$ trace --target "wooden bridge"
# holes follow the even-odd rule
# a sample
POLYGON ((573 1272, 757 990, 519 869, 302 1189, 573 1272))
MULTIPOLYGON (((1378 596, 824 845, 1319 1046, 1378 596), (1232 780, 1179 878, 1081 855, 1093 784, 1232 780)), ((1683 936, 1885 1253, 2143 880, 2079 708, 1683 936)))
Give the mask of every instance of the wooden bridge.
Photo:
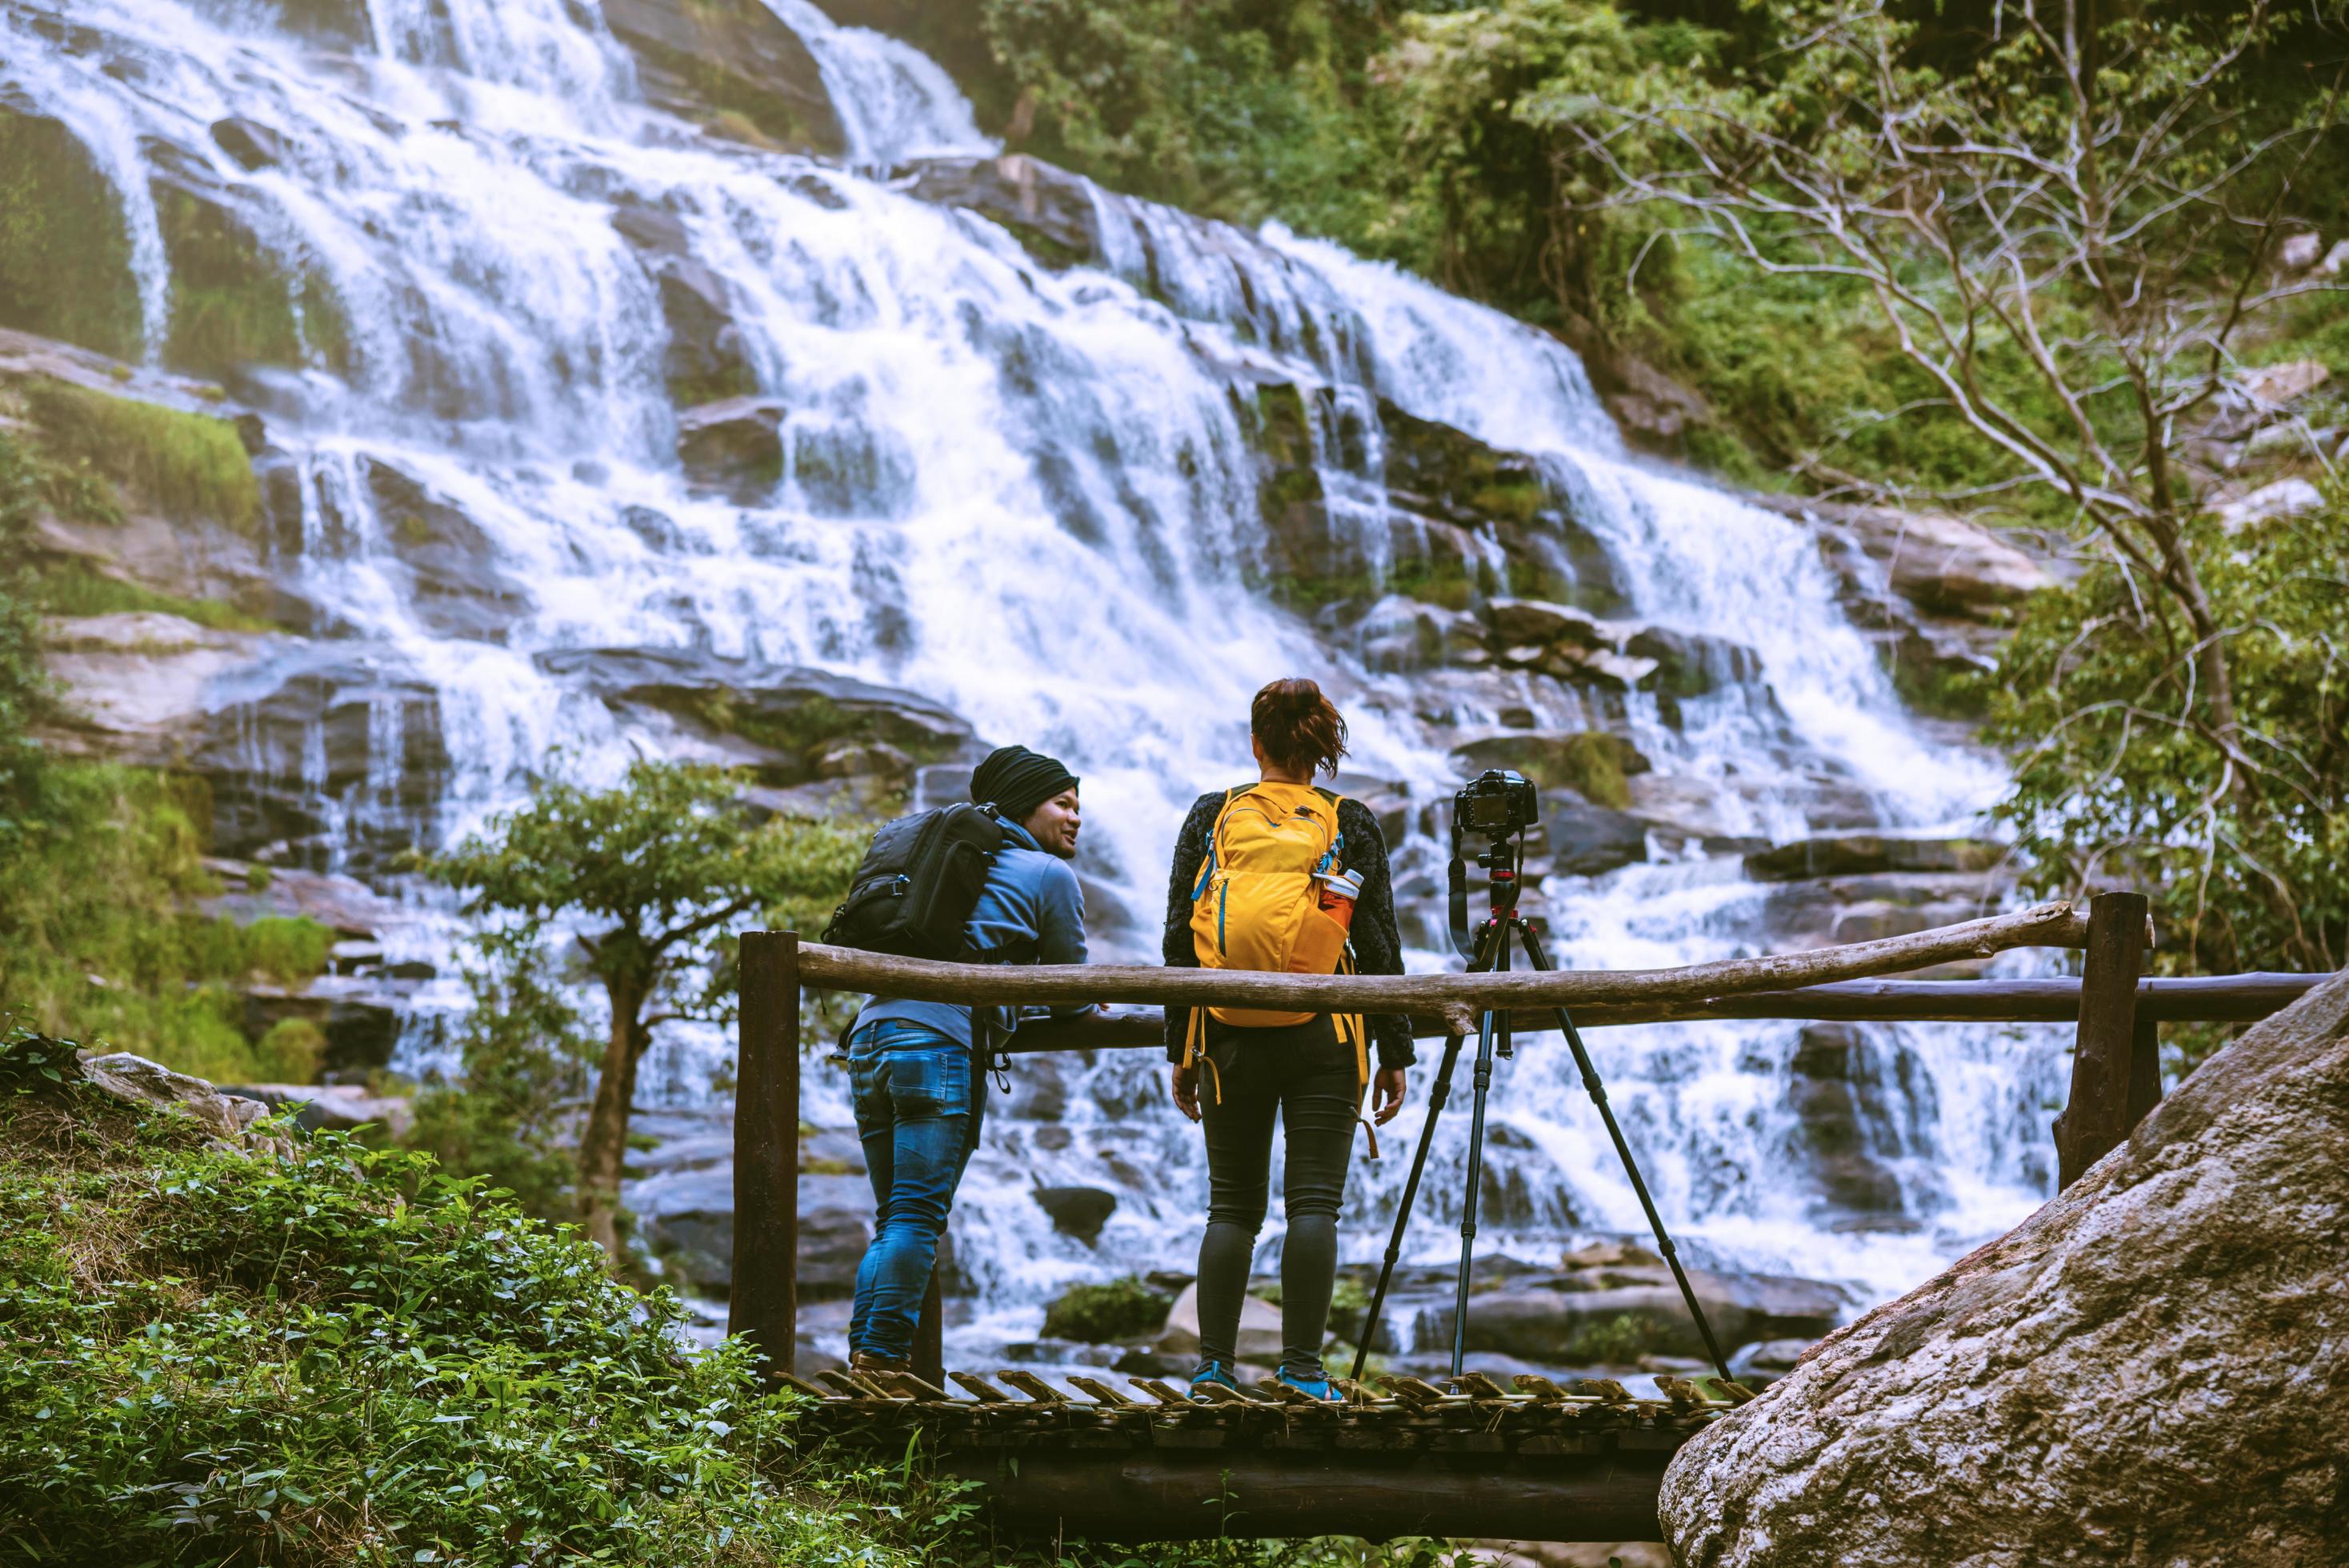
MULTIPOLYGON (((1417 1534, 1578 1542, 1658 1540, 1657 1495, 1671 1454, 1692 1434, 1753 1397, 1734 1385, 1658 1377, 1661 1398, 1638 1399, 1614 1379, 1514 1377, 1509 1387, 1474 1370, 1443 1388, 1410 1376, 1342 1384, 1346 1403, 1322 1406, 1271 1381, 1198 1405, 1158 1379, 1069 1377, 1080 1398, 1019 1369, 982 1376, 941 1367, 938 1288, 934 1277, 910 1374, 794 1373, 802 987, 987 1004, 1216 1004, 1411 1014, 1424 1037, 1472 1033, 1478 1009, 1571 1007, 1578 1027, 1704 1018, 2077 1022, 2071 1099, 2056 1130, 2064 1185, 2124 1138, 2159 1099, 2158 1028, 2165 1022, 2257 1020, 2291 1004, 2323 976, 2273 974, 2168 979, 2140 976, 2150 934, 2142 894, 2099 894, 2085 912, 2064 903, 1879 941, 1661 971, 1315 977, 1118 965, 1002 967, 925 963, 801 943, 792 932, 743 935, 735 1154, 735 1252, 730 1328, 760 1346, 771 1378, 810 1396, 806 1429, 832 1440, 902 1454, 917 1436, 947 1471, 986 1481, 999 1523, 1009 1530, 1116 1541, 1343 1534, 1379 1539, 1417 1534), (2085 948, 2081 977, 2018 981, 1876 979, 2025 945, 2085 948)), ((1155 1007, 1021 1027, 1009 1048, 1021 1053, 1159 1046, 1163 1016, 1155 1007)))

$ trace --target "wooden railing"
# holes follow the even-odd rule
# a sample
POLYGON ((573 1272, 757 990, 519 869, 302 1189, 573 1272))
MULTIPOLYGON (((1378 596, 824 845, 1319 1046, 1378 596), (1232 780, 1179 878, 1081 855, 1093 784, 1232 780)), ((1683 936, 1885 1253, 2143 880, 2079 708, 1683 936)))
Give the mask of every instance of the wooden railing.
MULTIPOLYGON (((793 1369, 796 1322, 797 1186, 802 986, 980 1004, 1218 1006, 1411 1014, 1419 1034, 1472 1032, 1478 1009, 1569 1007, 1579 1027, 1712 1018, 2078 1023, 2069 1103, 2056 1127, 2060 1178, 2064 1186, 2125 1138, 2159 1098, 2158 1026, 2163 1022, 2255 1020, 2285 1007, 2325 976, 2270 974, 2201 978, 2143 979, 2147 901, 2139 893, 2097 894, 2085 912, 2064 903, 1878 941, 1660 970, 1321 977, 1139 966, 996 966, 936 964, 802 943, 793 932, 743 934, 735 1146, 735 1251, 729 1331, 751 1338, 776 1374, 793 1369), (1885 980, 1879 976, 2026 946, 2085 948, 2081 977, 2030 980, 1885 980)), ((1016 1053, 1150 1047, 1162 1039, 1163 1016, 1153 1007, 1022 1026, 1009 1047, 1016 1053)), ((914 1357, 917 1375, 940 1382, 936 1274, 914 1357)))

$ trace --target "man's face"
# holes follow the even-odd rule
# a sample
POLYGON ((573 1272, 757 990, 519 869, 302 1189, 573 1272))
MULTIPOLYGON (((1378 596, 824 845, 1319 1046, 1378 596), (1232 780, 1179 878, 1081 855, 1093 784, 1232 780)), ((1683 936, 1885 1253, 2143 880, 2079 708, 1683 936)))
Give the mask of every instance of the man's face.
POLYGON ((1077 789, 1072 787, 1046 800, 1021 824, 1043 851, 1064 860, 1074 858, 1081 824, 1081 809, 1077 789))

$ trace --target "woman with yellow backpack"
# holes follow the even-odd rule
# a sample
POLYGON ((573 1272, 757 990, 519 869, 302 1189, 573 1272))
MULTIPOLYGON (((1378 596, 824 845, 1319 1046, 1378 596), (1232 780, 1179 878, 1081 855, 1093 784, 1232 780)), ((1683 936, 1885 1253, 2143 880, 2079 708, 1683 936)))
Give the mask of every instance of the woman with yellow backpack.
MULTIPOLYGON (((1355 1130, 1372 1088, 1381 1126, 1400 1110, 1413 1049, 1406 1016, 1351 1016, 1214 1007, 1167 1009, 1173 1099, 1186 1117, 1205 1123, 1209 1178, 1208 1220, 1199 1255, 1196 1297, 1202 1359, 1190 1385, 1195 1398, 1209 1383, 1236 1388, 1236 1340, 1253 1255, 1268 1202, 1271 1143, 1276 1116, 1285 1135, 1280 1381, 1318 1399, 1337 1399, 1320 1357, 1337 1264, 1337 1223, 1355 1130)), ((1374 817, 1362 804, 1314 785, 1319 771, 1334 776, 1347 748, 1345 721, 1312 680, 1285 678, 1264 686, 1251 704, 1251 739, 1260 779, 1201 797, 1189 812, 1174 850, 1163 951, 1167 965, 1303 973, 1402 974, 1386 851, 1374 817)))

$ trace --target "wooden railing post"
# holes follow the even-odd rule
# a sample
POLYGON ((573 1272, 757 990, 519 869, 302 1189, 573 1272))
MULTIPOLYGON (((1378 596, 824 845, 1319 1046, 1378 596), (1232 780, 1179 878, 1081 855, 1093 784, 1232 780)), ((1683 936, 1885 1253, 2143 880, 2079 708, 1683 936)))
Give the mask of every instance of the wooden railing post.
POLYGON ((796 933, 750 932, 741 936, 734 1164, 734 1241, 728 1332, 746 1337, 763 1357, 768 1378, 794 1370, 796 1333, 801 1005, 799 940, 796 933))
POLYGON ((2060 1187, 2066 1187, 2128 1135, 2131 1078, 2136 1043, 2135 1010, 2138 981, 2143 965, 2148 900, 2141 893, 2116 892, 2097 894, 2091 900, 2069 1100, 2055 1125, 2060 1187))
POLYGON ((940 1254, 931 1273, 920 1313, 912 1348, 911 1368, 915 1375, 936 1386, 942 1387, 945 1382, 942 1340, 943 1320, 941 1276, 946 1261, 944 1238, 941 1238, 940 1254))
POLYGON ((2144 1015, 2141 1005, 2133 1029, 2127 1115, 2127 1130, 2131 1132, 2158 1104, 2162 1096, 2159 1059, 2159 1025, 2144 1015))

